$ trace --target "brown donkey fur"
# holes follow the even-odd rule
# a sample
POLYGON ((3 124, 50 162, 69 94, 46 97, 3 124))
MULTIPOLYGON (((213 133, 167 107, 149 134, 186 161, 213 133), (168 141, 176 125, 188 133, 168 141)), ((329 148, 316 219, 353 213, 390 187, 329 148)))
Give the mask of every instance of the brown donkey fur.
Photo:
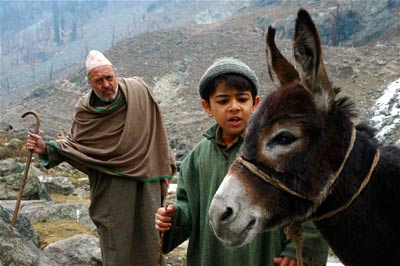
POLYGON ((361 266, 400 265, 400 149, 396 147, 384 146, 374 137, 375 131, 364 123, 356 126, 354 145, 352 147, 352 131, 354 127, 351 120, 355 115, 352 103, 346 98, 335 98, 340 90, 332 87, 326 72, 322 59, 322 50, 318 32, 308 12, 300 8, 297 18, 293 43, 294 49, 294 56, 298 66, 298 71, 283 56, 276 47, 274 40, 275 30, 270 26, 267 36, 267 53, 269 72, 272 79, 280 83, 280 87, 267 96, 260 105, 250 121, 239 157, 249 163, 289 190, 301 195, 301 197, 292 194, 263 180, 238 160, 234 162, 220 188, 217 192, 210 209, 211 224, 221 240, 239 245, 244 244, 232 239, 245 232, 255 231, 259 232, 298 221, 311 220, 344 206, 359 189, 363 181, 372 173, 366 186, 349 206, 330 217, 314 222, 341 261, 348 266, 361 266), (235 221, 243 218, 246 207, 253 210, 252 218, 243 230, 226 232, 235 221), (244 187, 240 196, 228 188, 234 183, 244 187), (227 205, 238 200, 242 201, 239 207, 227 205), (380 158, 374 167, 374 161, 380 152, 380 158), (255 210, 260 210, 258 215, 255 210))

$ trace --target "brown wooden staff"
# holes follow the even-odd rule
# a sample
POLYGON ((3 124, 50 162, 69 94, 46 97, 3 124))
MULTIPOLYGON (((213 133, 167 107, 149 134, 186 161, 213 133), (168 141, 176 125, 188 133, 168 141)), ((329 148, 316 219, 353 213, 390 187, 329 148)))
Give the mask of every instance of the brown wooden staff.
MULTIPOLYGON (((33 152, 31 151, 30 151, 28 156, 28 160, 27 160, 24 174, 23 178, 22 178, 19 192, 11 223, 11 225, 15 227, 17 220, 17 218, 23 193, 30 165, 33 152)), ((34 135, 39 133, 40 122, 39 115, 35 112, 33 111, 29 111, 24 113, 21 117, 23 118, 28 115, 30 114, 35 116, 36 118, 36 126, 34 131, 34 135)))
MULTIPOLYGON (((165 232, 161 232, 163 233, 160 233, 160 239, 159 241, 157 259, 156 266, 162 266, 163 262, 163 254, 162 252, 163 248, 164 236, 165 232)), ((164 179, 166 180, 162 180, 160 184, 161 186, 161 206, 163 206, 165 202, 166 198, 168 194, 168 189, 169 183, 168 179, 164 179)), ((167 211, 168 205, 169 204, 165 204, 165 211, 167 211)))
MULTIPOLYGON (((163 233, 160 233, 160 238, 159 242, 157 258, 157 262, 156 266, 162 266, 163 256, 163 252, 162 254, 163 248, 164 236, 165 232, 161 232, 163 233)), ((165 208, 166 211, 168 206, 168 205, 166 205, 165 208)))

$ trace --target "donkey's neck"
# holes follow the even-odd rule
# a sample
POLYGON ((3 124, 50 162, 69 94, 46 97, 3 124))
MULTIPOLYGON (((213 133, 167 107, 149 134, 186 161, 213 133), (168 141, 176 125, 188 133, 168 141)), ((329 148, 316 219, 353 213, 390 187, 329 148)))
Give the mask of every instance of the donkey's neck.
POLYGON ((358 190, 362 183, 369 173, 374 160, 377 148, 366 139, 361 136, 357 132, 357 138, 349 157, 345 163, 343 169, 336 179, 325 199, 317 209, 313 216, 314 217, 318 217, 323 215, 338 208, 349 201, 358 190))
MULTIPOLYGON (((317 209, 312 217, 320 217, 327 213, 336 210, 347 203, 359 189, 365 179, 369 174, 374 161, 377 149, 375 145, 366 138, 362 134, 358 133, 354 147, 341 173, 337 178, 326 198, 317 209)), ((315 222, 318 228, 341 259, 346 259, 346 256, 351 256, 352 251, 348 250, 348 245, 344 249, 343 244, 344 240, 352 242, 348 239, 359 239, 360 232, 364 232, 370 231, 368 220, 366 216, 368 212, 368 204, 361 204, 366 201, 361 198, 368 198, 369 189, 366 189, 350 206, 331 217, 320 221, 315 222), (348 228, 357 226, 360 231, 352 230, 348 230, 348 228)), ((357 246, 356 240, 354 245, 357 246)), ((353 251, 358 248, 354 247, 353 251)), ((364 264, 367 265, 375 265, 373 264, 364 264)))

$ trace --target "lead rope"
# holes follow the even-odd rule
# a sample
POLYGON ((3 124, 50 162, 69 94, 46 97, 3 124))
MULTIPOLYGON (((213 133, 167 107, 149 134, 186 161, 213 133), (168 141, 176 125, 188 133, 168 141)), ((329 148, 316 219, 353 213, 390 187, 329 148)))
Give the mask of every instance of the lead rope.
POLYGON ((333 217, 333 216, 349 207, 353 202, 360 194, 369 182, 373 172, 377 165, 379 161, 380 157, 380 152, 381 151, 377 150, 373 161, 369 171, 356 193, 352 197, 350 200, 337 209, 327 213, 321 216, 303 220, 297 221, 291 224, 285 228, 285 236, 296 244, 296 255, 298 266, 303 266, 302 245, 302 230, 301 223, 308 221, 320 221, 327 218, 333 217))
POLYGON ((324 219, 329 218, 344 210, 350 206, 353 202, 359 195, 367 185, 369 182, 373 172, 377 165, 379 161, 380 157, 380 152, 381 151, 377 150, 373 161, 371 165, 370 170, 366 177, 364 179, 362 183, 357 191, 348 202, 342 205, 342 206, 335 210, 327 213, 319 217, 317 217, 309 219, 311 221, 319 221, 324 219))
POLYGON ((273 178, 264 172, 260 170, 253 164, 247 161, 240 156, 236 158, 236 161, 244 166, 254 174, 263 180, 277 188, 286 192, 293 195, 303 199, 308 200, 308 198, 291 189, 283 184, 277 180, 273 178))
POLYGON ((299 266, 303 266, 302 246, 302 231, 303 233, 302 226, 302 222, 295 222, 290 225, 284 229, 284 233, 285 233, 287 239, 289 239, 295 243, 296 247, 296 253, 297 265, 299 266))
MULTIPOLYGON (((297 266, 303 266, 302 247, 302 229, 301 224, 307 221, 319 221, 333 216, 349 207, 364 189, 369 182, 373 172, 380 158, 380 152, 377 150, 369 172, 356 192, 349 201, 337 209, 327 213, 319 217, 312 218, 296 221, 285 228, 285 236, 296 244, 296 248, 297 266)), ((236 160, 257 176, 277 188, 295 196, 312 201, 314 204, 314 212, 322 199, 320 195, 314 199, 310 199, 289 188, 277 180, 274 179, 267 174, 258 169, 256 166, 239 156, 236 160)), ((336 173, 328 182, 328 189, 332 186, 336 179, 340 174, 352 150, 356 136, 356 131, 354 127, 353 128, 349 146, 346 152, 344 160, 336 173)))

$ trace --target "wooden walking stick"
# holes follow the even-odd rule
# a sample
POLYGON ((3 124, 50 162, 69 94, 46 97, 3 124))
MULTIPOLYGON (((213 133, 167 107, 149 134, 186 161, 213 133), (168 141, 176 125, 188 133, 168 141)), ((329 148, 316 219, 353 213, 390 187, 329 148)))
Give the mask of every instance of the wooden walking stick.
MULTIPOLYGON (((23 178, 22 178, 19 192, 11 223, 12 226, 15 227, 19 210, 22 197, 26 181, 27 178, 30 165, 33 152, 31 151, 30 151, 28 156, 28 160, 27 160, 23 178)), ((36 112, 32 111, 29 111, 24 113, 21 117, 23 118, 28 115, 30 114, 35 116, 36 118, 36 126, 34 131, 34 135, 39 133, 40 121, 39 116, 36 112)))
MULTIPOLYGON (((162 251, 163 249, 164 235, 165 233, 163 232, 161 233, 160 234, 160 239, 159 241, 157 259, 156 266, 162 266, 163 259, 163 255, 162 251)), ((168 192, 168 183, 163 183, 167 181, 161 181, 161 201, 161 206, 164 205, 168 192)), ((168 206, 168 204, 165 205, 165 210, 167 210, 168 206)))
MULTIPOLYGON (((162 266, 163 257, 163 253, 162 252, 163 248, 164 236, 165 232, 161 232, 163 233, 160 233, 160 237, 158 249, 157 260, 157 264, 155 265, 159 266, 162 266)), ((165 208, 166 211, 168 206, 168 205, 166 205, 165 208)))

